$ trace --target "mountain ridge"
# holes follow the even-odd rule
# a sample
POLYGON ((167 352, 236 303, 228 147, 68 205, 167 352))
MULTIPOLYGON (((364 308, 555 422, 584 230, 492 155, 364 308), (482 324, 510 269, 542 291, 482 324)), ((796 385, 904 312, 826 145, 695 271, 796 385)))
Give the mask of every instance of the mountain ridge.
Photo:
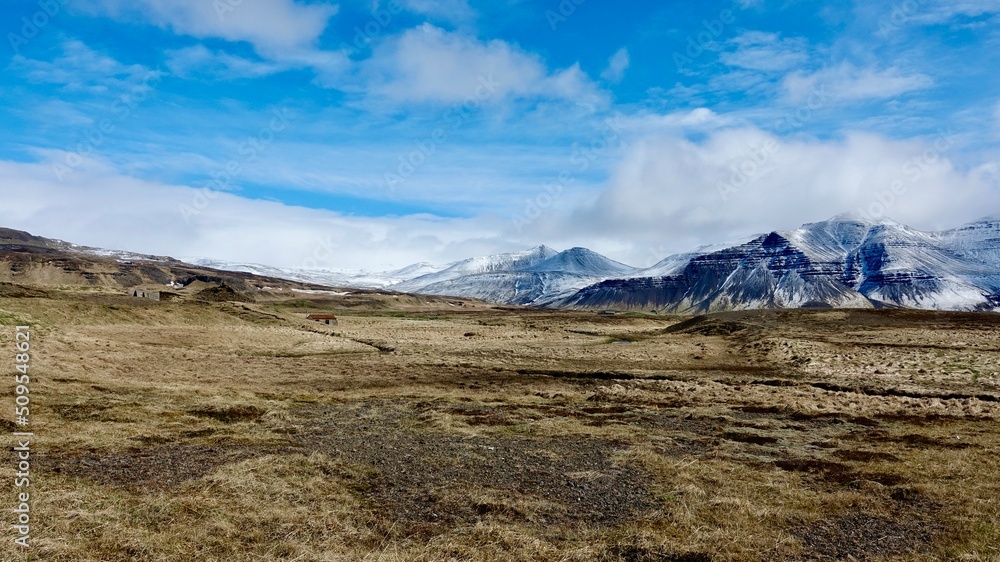
MULTIPOLYGON (((635 268, 579 246, 560 252, 542 244, 523 251, 476 257, 441 265, 423 262, 386 272, 349 271, 330 269, 288 269, 199 258, 191 261, 198 267, 330 287, 383 290, 419 294, 474 298, 501 304, 565 308, 617 309, 685 313, 764 308, 833 307, 889 307, 946 310, 1000 310, 1000 215, 990 215, 951 229, 927 233, 888 219, 875 220, 843 213, 825 221, 807 223, 795 229, 770 231, 733 244, 704 246, 694 251, 671 255, 649 268, 635 268)), ((65 252, 129 266, 134 261, 177 268, 192 265, 174 258, 86 247, 0 227, 0 247, 12 251, 27 249, 39 254, 65 252)))

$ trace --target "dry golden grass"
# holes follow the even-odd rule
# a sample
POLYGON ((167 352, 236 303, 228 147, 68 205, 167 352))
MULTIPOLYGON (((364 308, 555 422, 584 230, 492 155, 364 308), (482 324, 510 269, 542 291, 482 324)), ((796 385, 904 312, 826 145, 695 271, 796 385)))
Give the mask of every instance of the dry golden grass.
MULTIPOLYGON (((5 539, 0 560, 107 561, 143 560, 458 561, 587 561, 1000 560, 1000 475, 995 461, 1000 445, 1000 331, 997 316, 875 311, 771 312, 717 315, 668 330, 683 318, 495 309, 480 303, 388 296, 269 298, 257 303, 150 303, 105 294, 52 290, 47 298, 0 298, 0 324, 31 324, 34 454, 32 550, 24 552, 5 539), (305 315, 340 307, 338 327, 307 322, 305 315)), ((0 480, 13 482, 13 462, 3 463, 0 480)), ((13 329, 0 331, 0 343, 9 350, 13 329)), ((0 391, 12 401, 13 387, 7 378, 0 391)))

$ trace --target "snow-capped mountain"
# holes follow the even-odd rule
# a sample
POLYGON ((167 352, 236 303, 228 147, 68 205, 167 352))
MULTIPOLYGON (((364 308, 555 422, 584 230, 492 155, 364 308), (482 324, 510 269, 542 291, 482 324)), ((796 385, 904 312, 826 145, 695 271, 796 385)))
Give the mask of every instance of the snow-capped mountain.
POLYGON ((470 276, 520 271, 542 262, 558 253, 554 250, 543 245, 525 251, 470 258, 453 263, 438 271, 415 277, 406 281, 393 285, 392 289, 404 292, 424 292, 424 288, 446 283, 470 276))
POLYGON ((364 289, 379 289, 403 282, 416 277, 433 273, 448 266, 437 266, 427 263, 414 264, 397 270, 382 272, 354 271, 349 270, 323 269, 281 268, 258 264, 237 263, 203 258, 185 258, 181 261, 199 266, 228 271, 249 273, 254 275, 277 278, 332 287, 344 287, 364 289))
POLYGON ((948 310, 1000 310, 1000 217, 990 217, 944 232, 923 232, 889 220, 875 221, 843 214, 826 221, 807 224, 795 230, 769 232, 735 244, 706 246, 691 252, 670 256, 646 270, 633 268, 581 247, 559 252, 543 245, 519 252, 472 258, 441 266, 421 263, 394 271, 374 273, 337 270, 283 269, 251 264, 236 264, 203 259, 187 260, 198 265, 336 287, 379 288, 403 292, 477 298, 495 303, 577 308, 610 308, 680 312, 797 307, 903 307, 948 310))
POLYGON ((922 232, 888 220, 875 221, 844 215, 826 221, 804 225, 797 230, 771 232, 743 244, 716 251, 664 260, 666 274, 607 280, 586 288, 554 304, 558 306, 649 309, 683 312, 761 308, 810 307, 902 307, 949 310, 994 310, 1000 303, 1000 220, 986 219, 946 232, 922 232))
POLYGON ((469 297, 508 304, 547 304, 554 300, 567 297, 587 286, 609 278, 631 275, 635 269, 583 248, 575 248, 558 253, 544 245, 522 252, 475 258, 458 262, 442 271, 419 277, 389 287, 404 292, 469 297))

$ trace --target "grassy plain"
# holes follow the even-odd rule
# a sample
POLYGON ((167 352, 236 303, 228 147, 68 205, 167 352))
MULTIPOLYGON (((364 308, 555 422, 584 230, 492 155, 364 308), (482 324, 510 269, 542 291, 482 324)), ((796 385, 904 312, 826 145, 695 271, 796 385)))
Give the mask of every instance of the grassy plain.
MULTIPOLYGON (((159 304, 109 294, 48 290, 0 297, 0 340, 13 373, 13 325, 32 325, 33 547, 25 553, 6 537, 0 549, 2 560, 91 561, 509 561, 513 560, 666 562, 839 560, 1000 561, 1000 315, 897 311, 777 311, 718 314, 695 318, 503 309, 475 302, 386 295, 276 295, 253 303, 179 301, 159 304), (333 311, 341 318, 337 327, 307 322, 307 313, 333 311)), ((12 430, 12 375, 0 385, 6 430, 12 430)), ((14 458, 0 465, 0 482, 14 482, 14 458)))

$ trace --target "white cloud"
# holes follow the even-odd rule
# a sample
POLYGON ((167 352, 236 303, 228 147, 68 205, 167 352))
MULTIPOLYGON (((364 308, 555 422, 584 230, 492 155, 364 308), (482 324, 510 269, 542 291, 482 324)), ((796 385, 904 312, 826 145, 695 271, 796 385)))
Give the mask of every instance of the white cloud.
POLYGON ((915 8, 908 4, 895 6, 890 16, 907 21, 911 20, 918 23, 931 25, 950 22, 961 17, 967 17, 971 18, 1000 13, 1000 0, 925 0, 917 3, 915 8))
POLYGON ((848 63, 843 63, 838 66, 828 67, 812 73, 795 72, 785 77, 783 85, 792 102, 800 102, 809 98, 816 91, 821 91, 838 101, 851 101, 892 98, 909 92, 928 88, 933 85, 933 80, 926 75, 918 73, 906 73, 897 67, 891 67, 881 70, 874 68, 860 68, 848 63))
MULTIPOLYGON (((62 153, 41 154, 46 160, 35 164, 0 161, 0 196, 17 196, 18 205, 0 208, 0 225, 84 244, 179 256, 197 256, 298 267, 327 247, 317 264, 321 267, 387 269, 419 261, 444 262, 544 243, 560 248, 583 245, 633 265, 648 265, 670 253, 826 218, 844 211, 864 211, 881 204, 885 216, 925 229, 956 226, 1000 207, 1000 180, 994 164, 963 173, 947 158, 951 148, 932 138, 924 141, 895 141, 859 132, 837 141, 783 140, 753 127, 711 129, 710 124, 728 119, 705 110, 656 117, 673 128, 629 144, 605 189, 588 195, 573 188, 551 200, 543 215, 516 232, 510 217, 441 218, 422 215, 370 218, 246 199, 232 193, 217 193, 198 214, 185 221, 179 206, 198 207, 198 189, 145 181, 123 175, 104 162, 86 160, 65 183, 55 179, 50 162, 62 161, 62 153), (698 142, 676 132, 686 127, 699 128, 698 142)), ((622 130, 631 131, 627 119, 622 130)))
POLYGON ((412 12, 430 17, 430 18, 456 24, 465 24, 474 20, 478 14, 470 7, 468 0, 400 0, 404 8, 412 12))
POLYGON ((680 252, 703 244, 724 241, 774 229, 793 228, 804 222, 825 219, 845 211, 877 213, 922 229, 958 226, 1000 207, 1000 186, 982 174, 958 170, 947 156, 954 147, 943 139, 896 141, 865 133, 853 133, 838 141, 784 140, 752 127, 712 131, 696 142, 680 136, 651 136, 631 146, 608 185, 592 205, 581 207, 556 223, 540 220, 533 233, 554 229, 594 239, 629 241, 633 248, 619 257, 636 264, 649 263, 650 247, 680 252))
POLYGON ((84 9, 118 18, 140 17, 158 26, 171 29, 177 33, 200 38, 221 38, 233 42, 244 41, 251 43, 260 55, 277 56, 311 48, 326 28, 328 20, 339 11, 335 5, 298 3, 293 0, 244 0, 240 1, 178 0, 85 0, 84 9))
POLYGON ((350 68, 351 64, 345 53, 319 50, 290 53, 277 59, 265 60, 256 60, 230 54, 223 51, 213 51, 201 44, 176 50, 167 51, 167 66, 172 73, 180 77, 189 77, 202 74, 215 79, 252 78, 264 77, 289 70, 311 68, 316 74, 316 82, 323 87, 343 87, 343 78, 350 68))
POLYGON ((503 241, 498 241, 496 223, 480 219, 444 219, 419 215, 390 218, 351 217, 328 211, 293 207, 274 202, 245 199, 228 193, 218 193, 198 205, 200 191, 185 186, 154 183, 124 176, 96 162, 84 162, 72 176, 72 182, 57 182, 48 162, 26 164, 0 160, 0 193, 6 198, 17 195, 18 205, 7 205, 0 209, 0 225, 87 245, 174 256, 199 256, 293 267, 312 264, 334 268, 398 268, 420 260, 445 262, 505 247, 503 241), (200 212, 186 221, 179 207, 200 208, 200 212))
POLYGON ((705 107, 700 107, 689 111, 680 111, 662 114, 656 113, 641 113, 625 116, 620 116, 612 120, 620 129, 628 132, 631 136, 644 137, 655 135, 675 135, 682 136, 688 133, 695 132, 699 133, 727 127, 732 128, 738 121, 730 115, 721 115, 705 107))
POLYGON ((176 50, 166 51, 167 59, 166 64, 173 74, 182 77, 188 77, 194 74, 205 73, 220 79, 267 76, 288 69, 287 65, 261 60, 254 60, 229 54, 224 52, 210 50, 201 44, 176 50))
POLYGON ((259 77, 290 69, 312 68, 317 76, 317 83, 325 87, 342 87, 344 78, 350 67, 350 62, 345 52, 320 50, 317 45, 331 18, 338 12, 338 6, 321 3, 302 4, 292 0, 146 0, 81 0, 82 9, 119 19, 146 21, 179 34, 203 39, 218 38, 233 42, 249 42, 263 61, 256 61, 200 47, 191 47, 170 52, 168 62, 172 71, 183 77, 196 72, 215 72, 217 77, 224 79, 236 77, 259 77))
POLYGON ((479 97, 481 101, 499 101, 510 98, 540 98, 567 99, 581 103, 595 103, 605 97, 578 65, 550 72, 542 58, 501 40, 484 42, 465 34, 447 31, 428 24, 407 31, 377 49, 365 65, 369 88, 380 95, 401 101, 461 102, 473 97, 479 97))
POLYGON ((805 63, 808 59, 808 41, 803 38, 782 38, 776 34, 757 31, 748 31, 729 41, 736 49, 720 54, 720 60, 727 65, 753 70, 768 72, 783 71, 805 63))
POLYGON ((630 56, 627 48, 622 48, 615 53, 609 60, 608 67, 602 72, 601 77, 609 82, 618 83, 624 78, 625 71, 630 67, 630 56))
POLYGON ((12 68, 24 72, 29 81, 63 85, 66 90, 99 93, 111 90, 122 91, 130 87, 136 87, 159 77, 159 73, 148 69, 141 65, 126 65, 106 55, 94 51, 78 40, 68 40, 62 44, 62 55, 51 61, 44 61, 26 58, 16 54, 12 61, 12 68))

